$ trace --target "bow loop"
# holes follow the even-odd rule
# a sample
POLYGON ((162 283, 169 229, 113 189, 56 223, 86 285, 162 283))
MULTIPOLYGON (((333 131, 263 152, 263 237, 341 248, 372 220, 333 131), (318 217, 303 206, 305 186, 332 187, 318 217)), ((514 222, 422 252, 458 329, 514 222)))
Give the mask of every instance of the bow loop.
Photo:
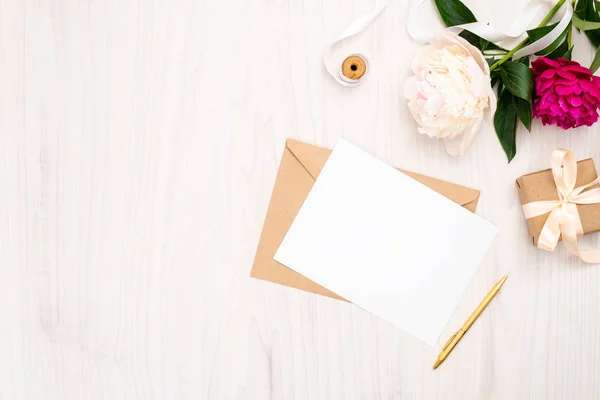
POLYGON ((600 249, 583 250, 578 247, 577 242, 578 238, 583 235, 583 230, 577 204, 593 204, 600 203, 600 188, 586 190, 600 182, 600 178, 580 187, 575 188, 577 177, 577 163, 573 152, 565 149, 556 149, 552 155, 552 172, 558 194, 559 200, 533 202, 523 205, 524 214, 527 219, 550 213, 540 233, 537 244, 538 248, 550 251, 554 250, 561 236, 567 248, 586 263, 600 263, 600 249))
POLYGON ((565 200, 573 190, 576 182, 577 174, 577 164, 573 152, 565 149, 558 149, 553 152, 552 159, 552 171, 559 195, 559 200, 565 200))
POLYGON ((526 219, 534 218, 535 217, 549 213, 555 209, 560 206, 561 202, 560 201, 556 201, 550 200, 552 201, 539 201, 530 203, 523 205, 523 209, 526 219))
POLYGON ((600 196, 600 188, 595 188, 597 189, 592 189, 583 193, 572 200, 573 203, 580 204, 594 204, 599 202, 600 196))

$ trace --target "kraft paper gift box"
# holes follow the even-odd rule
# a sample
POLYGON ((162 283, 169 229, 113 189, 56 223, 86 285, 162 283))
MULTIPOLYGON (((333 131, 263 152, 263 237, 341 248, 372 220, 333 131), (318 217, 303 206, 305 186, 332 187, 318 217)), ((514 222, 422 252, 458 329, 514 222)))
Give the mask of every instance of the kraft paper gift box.
MULTIPOLYGON (((287 139, 264 224, 250 276, 257 278, 333 298, 346 301, 345 299, 287 267, 277 262, 273 258, 330 154, 331 150, 293 140, 287 139)), ((470 211, 475 211, 480 195, 480 191, 411 172, 399 170, 412 178, 427 186, 470 211)))
MULTIPOLYGON (((516 181, 520 198, 522 205, 537 201, 558 200, 559 198, 556 186, 551 169, 547 169, 522 176, 516 181)), ((577 207, 579 213, 584 234, 600 231, 600 204, 578 204, 577 207)), ((577 177, 575 187, 579 187, 589 183, 598 178, 593 159, 585 159, 577 163, 577 177)), ((533 239, 533 244, 537 246, 540 233, 550 213, 527 219, 529 232, 533 239)))

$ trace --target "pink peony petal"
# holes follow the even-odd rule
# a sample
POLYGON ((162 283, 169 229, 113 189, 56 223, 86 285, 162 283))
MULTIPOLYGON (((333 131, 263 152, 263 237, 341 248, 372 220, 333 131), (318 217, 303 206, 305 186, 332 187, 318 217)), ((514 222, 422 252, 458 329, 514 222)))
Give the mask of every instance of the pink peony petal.
POLYGON ((585 92, 597 99, 600 100, 600 88, 592 82, 588 80, 581 80, 579 83, 584 92, 585 92))
POLYGON ((600 77, 594 76, 589 69, 582 66, 576 62, 560 58, 556 60, 550 60, 544 57, 540 57, 531 64, 535 80, 536 95, 533 102, 533 116, 541 120, 543 125, 556 125, 565 130, 584 125, 589 126, 597 122, 599 118, 598 111, 600 104, 600 77))
POLYGON ((599 100, 588 93, 583 93, 579 96, 582 97, 584 100, 586 105, 591 107, 596 108, 600 105, 600 101, 599 100))
POLYGON ((554 90, 556 94, 561 96, 573 94, 577 91, 581 92, 581 90, 578 85, 577 82, 573 82, 569 84, 560 84, 555 85, 554 90))
POLYGON ((557 70, 555 69, 548 69, 544 71, 538 76, 542 79, 553 79, 555 76, 557 72, 557 70))
POLYGON ((560 57, 555 60, 560 64, 561 67, 573 66, 572 65, 578 66, 580 65, 578 62, 570 60, 565 59, 565 58, 560 57))
POLYGON ((573 80, 577 79, 577 76, 573 73, 560 69, 561 70, 556 70, 556 74, 563 78, 564 78, 568 80, 573 80))
POLYGON ((563 112, 562 108, 557 104, 550 104, 548 108, 551 114, 551 115, 558 116, 562 114, 563 112))
POLYGON ((586 76, 588 77, 592 75, 592 73, 590 69, 577 64, 573 65, 569 65, 562 68, 562 70, 571 72, 581 74, 585 77, 586 76))
POLYGON ((544 91, 548 89, 554 85, 554 81, 551 79, 545 79, 539 78, 541 79, 536 80, 536 90, 538 93, 544 91))
POLYGON ((562 67, 559 62, 545 57, 540 57, 531 63, 531 65, 534 75, 538 75, 550 68, 555 69, 562 67))
POLYGON ((551 103, 556 103, 558 100, 558 96, 554 93, 549 92, 546 96, 544 96, 546 102, 551 103))
POLYGON ((577 107, 583 104, 583 99, 577 96, 575 96, 571 95, 573 96, 567 96, 567 100, 570 105, 577 107))

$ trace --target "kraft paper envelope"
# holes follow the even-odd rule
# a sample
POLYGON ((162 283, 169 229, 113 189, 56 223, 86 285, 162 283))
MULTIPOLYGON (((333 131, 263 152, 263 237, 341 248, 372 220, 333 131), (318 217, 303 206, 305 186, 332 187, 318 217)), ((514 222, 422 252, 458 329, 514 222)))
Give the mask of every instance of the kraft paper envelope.
MULTIPOLYGON (((274 260, 274 256, 330 154, 331 150, 293 140, 287 139, 284 151, 264 223, 253 266, 251 272, 251 276, 257 278, 341 300, 348 301, 300 274, 274 260)), ((480 195, 479 191, 444 181, 411 172, 399 170, 407 175, 427 186, 470 211, 474 213, 480 195)))

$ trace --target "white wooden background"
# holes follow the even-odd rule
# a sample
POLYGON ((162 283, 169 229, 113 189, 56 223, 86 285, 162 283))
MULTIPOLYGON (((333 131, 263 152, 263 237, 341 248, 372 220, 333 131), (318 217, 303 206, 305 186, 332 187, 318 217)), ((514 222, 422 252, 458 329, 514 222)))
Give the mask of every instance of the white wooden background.
MULTIPOLYGON (((532 132, 519 131, 518 157, 509 165, 488 123, 469 155, 457 159, 446 155, 442 144, 416 134, 402 99, 402 83, 408 72, 408 61, 418 47, 405 34, 406 1, 395 0, 371 29, 341 51, 361 50, 371 56, 372 72, 364 86, 344 89, 325 74, 321 61, 323 47, 347 22, 373 8, 373 0, 0 0, 0 399, 82 400, 93 399, 540 399, 591 400, 600 398, 600 267, 582 265, 561 247, 553 254, 537 251, 528 239, 514 181, 521 174, 548 167, 551 150, 562 145, 600 162, 600 126, 568 132, 535 124, 532 132), (504 272, 511 274, 503 291, 438 371, 430 370, 442 342, 431 348, 354 306, 249 278, 250 268, 286 137, 330 147, 342 136, 394 165, 482 189, 478 213, 499 226, 499 237, 447 326, 445 336, 458 328, 488 289, 504 272)), ((467 1, 478 16, 507 26, 525 0, 467 1)), ((588 65, 593 51, 584 38, 577 38, 576 58, 588 65)))

